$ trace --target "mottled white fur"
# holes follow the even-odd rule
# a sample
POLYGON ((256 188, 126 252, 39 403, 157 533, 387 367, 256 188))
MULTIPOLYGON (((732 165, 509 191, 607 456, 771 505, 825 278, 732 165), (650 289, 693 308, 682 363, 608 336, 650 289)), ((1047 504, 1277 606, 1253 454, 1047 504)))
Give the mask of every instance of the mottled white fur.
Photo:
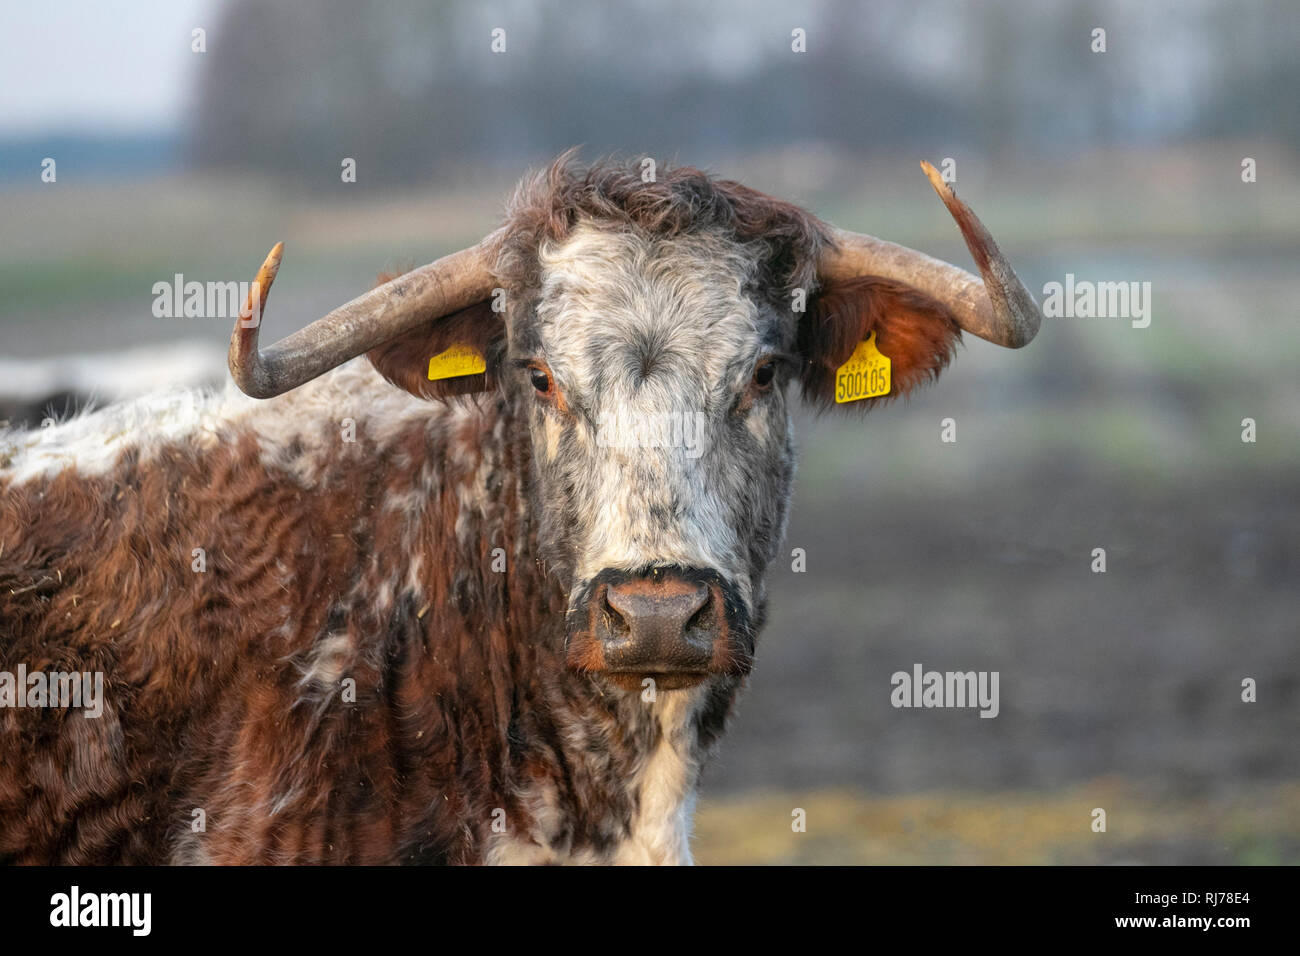
MULTIPOLYGON (((664 239, 580 224, 564 243, 541 248, 542 285, 536 325, 545 358, 577 421, 576 440, 586 452, 596 447, 599 422, 651 416, 705 422, 700 448, 604 447, 578 464, 579 497, 591 510, 578 522, 584 533, 575 570, 575 587, 607 568, 631 569, 668 564, 714 569, 734 581, 747 602, 753 598, 745 552, 726 500, 741 476, 728 473, 727 442, 718 440, 728 410, 767 347, 757 304, 745 292, 755 261, 739 245, 706 233, 664 239), (643 378, 640 360, 648 351, 652 356, 649 374, 643 378)), ((785 408, 756 410, 746 425, 756 438, 786 434, 785 422, 769 420, 785 408)), ((557 456, 554 422, 543 423, 547 460, 557 456)))
POLYGON ((268 463, 297 438, 305 448, 295 459, 305 481, 313 479, 314 466, 340 453, 345 419, 354 420, 358 433, 381 445, 417 418, 433 424, 446 417, 466 413, 462 407, 422 401, 388 384, 362 356, 291 392, 263 402, 243 395, 231 382, 222 390, 187 389, 151 394, 75 415, 64 421, 31 431, 0 433, 0 473, 19 484, 52 476, 71 466, 84 475, 108 474, 123 452, 137 448, 143 460, 170 443, 187 442, 201 448, 212 447, 224 439, 232 427, 249 426, 257 435, 268 463))
MULTIPOLYGON (((543 284, 536 324, 546 358, 580 424, 573 436, 582 451, 580 500, 586 504, 574 580, 581 583, 603 569, 673 564, 715 570, 735 583, 744 601, 753 605, 755 587, 733 510, 747 476, 728 461, 727 414, 769 343, 758 305, 746 292, 755 260, 735 243, 707 234, 654 238, 583 225, 563 245, 541 249, 543 284), (703 454, 688 454, 689 448, 597 447, 596 430, 602 410, 645 416, 689 416, 704 423, 703 454), (649 353, 650 366, 642 369, 639 357, 649 353)), ((86 474, 106 474, 125 450, 136 449, 144 460, 168 443, 185 442, 209 448, 244 426, 257 435, 266 465, 291 468, 301 481, 312 483, 321 464, 339 454, 346 419, 379 446, 418 419, 436 429, 469 412, 462 405, 424 402, 386 384, 363 357, 266 403, 246 398, 231 384, 220 392, 179 391, 128 401, 30 433, 0 435, 0 473, 20 483, 47 477, 71 466, 86 474)), ((698 689, 661 692, 652 707, 660 738, 629 781, 638 806, 626 837, 606 858, 587 850, 554 846, 563 811, 554 788, 543 784, 524 795, 532 830, 494 836, 487 862, 690 863, 690 828, 701 761, 692 721, 705 693, 698 689)), ((335 636, 320 642, 306 660, 303 689, 332 685, 356 649, 335 636)), ((746 431, 761 443, 787 441, 789 424, 783 403, 759 407, 745 420, 746 431)), ((541 460, 562 457, 561 429, 548 419, 537 442, 541 460)), ((482 468, 460 501, 462 515, 487 492, 482 468)), ((420 487, 386 502, 386 507, 415 511, 424 497, 420 487)), ((181 846, 179 855, 195 856, 193 847, 181 846)))
POLYGON ((695 710, 702 696, 699 690, 659 692, 656 713, 662 736, 637 776, 634 785, 638 798, 638 807, 628 839, 620 846, 613 862, 621 864, 689 864, 693 862, 689 843, 696 796, 695 789, 702 759, 691 728, 695 710))
POLYGON ((574 865, 692 865, 690 841, 696 786, 702 759, 695 746, 692 722, 703 699, 703 691, 696 689, 658 692, 656 702, 646 704, 660 728, 659 745, 645 758, 628 785, 638 805, 628 832, 607 856, 589 849, 554 845, 562 829, 562 810, 553 786, 544 782, 521 795, 532 821, 527 831, 514 827, 492 836, 484 860, 491 865, 569 864, 574 865))

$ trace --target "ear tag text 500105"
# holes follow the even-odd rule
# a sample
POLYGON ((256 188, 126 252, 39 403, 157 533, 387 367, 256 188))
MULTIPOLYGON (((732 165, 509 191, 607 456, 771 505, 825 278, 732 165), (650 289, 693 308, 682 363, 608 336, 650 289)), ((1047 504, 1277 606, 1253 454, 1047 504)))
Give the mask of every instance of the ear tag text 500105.
POLYGON ((866 340, 859 343, 847 361, 836 370, 835 403, 846 403, 886 395, 891 391, 891 360, 880 352, 876 344, 876 334, 874 329, 866 340))

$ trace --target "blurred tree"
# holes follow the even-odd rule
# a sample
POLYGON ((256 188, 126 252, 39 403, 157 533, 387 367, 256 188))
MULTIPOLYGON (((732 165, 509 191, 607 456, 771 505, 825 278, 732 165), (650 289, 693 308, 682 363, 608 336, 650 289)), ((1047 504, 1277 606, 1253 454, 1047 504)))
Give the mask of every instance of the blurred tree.
POLYGON ((484 5, 462 0, 426 4, 405 0, 368 8, 345 0, 231 0, 210 38, 188 138, 190 159, 200 164, 261 169, 308 187, 337 181, 343 156, 357 159, 362 190, 486 167, 516 168, 580 143, 593 152, 650 153, 692 161, 736 151, 827 144, 856 152, 963 146, 996 157, 1198 134, 1271 129, 1293 144, 1300 140, 1298 112, 1284 107, 1300 81, 1300 65, 1289 49, 1298 13, 1281 0, 1245 7, 1203 0, 1133 6, 1106 0, 994 0, 979 3, 944 0, 806 0, 792 4, 771 0, 627 0, 570 0, 542 7, 519 0, 484 5), (1090 52, 1090 32, 1096 26, 1107 28, 1108 52, 1090 52), (791 29, 807 30, 807 53, 791 51, 791 29), (491 52, 491 30, 506 29, 506 52, 491 52))

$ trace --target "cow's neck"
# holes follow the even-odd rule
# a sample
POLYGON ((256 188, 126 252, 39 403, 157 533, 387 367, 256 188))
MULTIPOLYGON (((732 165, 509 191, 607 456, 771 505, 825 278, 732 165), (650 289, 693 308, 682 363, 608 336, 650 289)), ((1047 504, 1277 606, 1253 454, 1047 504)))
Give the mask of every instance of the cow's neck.
MULTIPOLYGON (((505 763, 498 780, 483 859, 492 862, 583 862, 690 863, 689 834, 700 770, 724 724, 736 688, 734 683, 650 693, 622 691, 599 678, 573 674, 564 665, 563 622, 566 597, 560 580, 539 560, 536 517, 544 506, 535 488, 529 436, 502 401, 473 429, 482 439, 476 468, 459 468, 460 483, 443 489, 445 500, 456 503, 457 551, 467 565, 491 559, 495 548, 506 548, 503 601, 484 600, 484 608, 497 608, 498 621, 465 620, 453 626, 476 628, 497 654, 486 669, 494 685, 484 698, 499 702, 485 718, 501 721, 505 763)), ((435 652, 448 635, 435 629, 428 635, 435 652)), ((489 590, 501 578, 488 574, 489 590)))

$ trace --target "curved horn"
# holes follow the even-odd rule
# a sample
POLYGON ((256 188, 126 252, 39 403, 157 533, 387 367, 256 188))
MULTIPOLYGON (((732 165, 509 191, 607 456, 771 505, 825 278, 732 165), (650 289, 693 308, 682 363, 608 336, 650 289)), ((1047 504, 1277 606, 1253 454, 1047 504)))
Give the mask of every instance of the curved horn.
POLYGON ((867 235, 836 229, 833 234, 836 246, 823 255, 818 272, 829 279, 846 279, 864 275, 875 275, 907 283, 948 307, 962 329, 1003 347, 1020 348, 1033 340, 1041 321, 1041 313, 1031 293, 1025 288, 985 227, 930 163, 921 161, 922 168, 959 227, 984 281, 964 270, 914 250, 867 235))
POLYGON ((258 334, 270 289, 280 265, 283 243, 276 243, 260 269, 233 332, 228 358, 231 373, 240 390, 255 398, 268 398, 284 393, 405 332, 420 323, 466 308, 491 296, 494 283, 488 267, 497 232, 478 243, 398 277, 337 308, 321 318, 267 348, 258 350, 258 334))

